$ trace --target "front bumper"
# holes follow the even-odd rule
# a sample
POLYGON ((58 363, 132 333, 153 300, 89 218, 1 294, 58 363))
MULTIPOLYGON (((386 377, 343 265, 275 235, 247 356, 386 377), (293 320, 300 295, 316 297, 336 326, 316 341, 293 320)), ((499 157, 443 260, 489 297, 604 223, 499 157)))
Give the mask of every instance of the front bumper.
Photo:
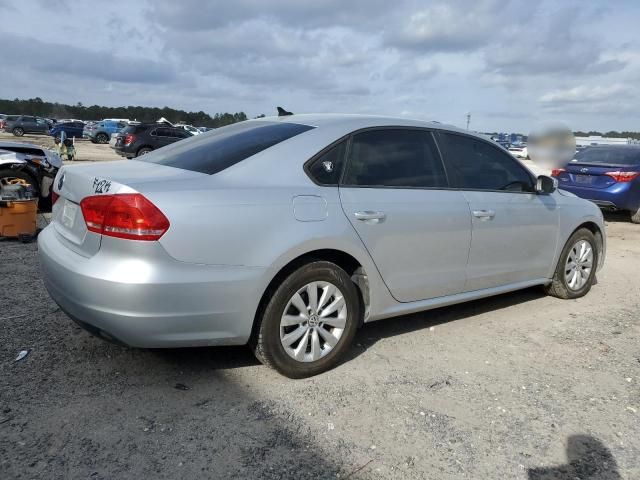
POLYGON ((158 242, 144 242, 126 241, 104 237, 102 248, 90 259, 73 252, 63 244, 53 224, 41 231, 38 240, 39 256, 44 283, 51 296, 64 312, 90 331, 104 338, 135 347, 151 348, 245 344, 249 339, 258 302, 261 296, 265 269, 239 266, 213 266, 193 264, 178 261, 169 256, 158 242))

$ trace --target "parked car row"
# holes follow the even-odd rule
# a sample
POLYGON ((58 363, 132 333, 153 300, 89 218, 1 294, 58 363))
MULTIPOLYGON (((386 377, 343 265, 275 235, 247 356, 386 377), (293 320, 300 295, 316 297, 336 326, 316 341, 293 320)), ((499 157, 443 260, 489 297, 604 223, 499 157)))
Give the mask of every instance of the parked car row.
MULTIPOLYGON (((10 115, 0 114, 0 129, 19 137, 25 134, 46 134, 60 139, 63 135, 68 138, 86 138, 94 143, 105 144, 109 143, 112 136, 130 125, 140 125, 140 122, 131 121, 127 119, 108 119, 86 122, 75 119, 60 120, 56 122, 42 117, 23 115, 10 115)), ((191 125, 183 124, 174 125, 168 122, 161 122, 158 124, 165 124, 169 128, 189 133, 187 135, 173 134, 175 130, 171 130, 172 134, 166 137, 179 139, 206 132, 209 128, 203 127, 195 127, 191 125)), ((153 149, 152 141, 147 147, 153 149)), ((115 148, 115 137, 111 146, 115 148)))

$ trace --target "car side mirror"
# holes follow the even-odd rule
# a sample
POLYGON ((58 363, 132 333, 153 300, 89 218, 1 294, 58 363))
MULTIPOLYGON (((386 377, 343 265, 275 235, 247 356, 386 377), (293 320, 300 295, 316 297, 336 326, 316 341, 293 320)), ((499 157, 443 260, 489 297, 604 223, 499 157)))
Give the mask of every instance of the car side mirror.
POLYGON ((558 179, 544 175, 537 176, 536 187, 536 192, 542 194, 550 194, 557 190, 558 186, 558 179))

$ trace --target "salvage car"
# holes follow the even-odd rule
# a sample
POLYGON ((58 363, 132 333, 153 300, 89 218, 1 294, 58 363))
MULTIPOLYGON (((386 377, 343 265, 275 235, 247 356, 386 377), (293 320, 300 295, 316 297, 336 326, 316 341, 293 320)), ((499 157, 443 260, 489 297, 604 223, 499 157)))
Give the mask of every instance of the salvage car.
POLYGON ((134 347, 180 347, 249 344, 260 361, 292 379, 317 374, 338 364, 351 344, 357 329, 365 323, 540 285, 556 298, 575 299, 588 293, 605 258, 606 240, 602 214, 595 204, 558 190, 555 178, 536 176, 492 140, 440 123, 357 115, 291 115, 242 122, 186 139, 133 160, 63 167, 53 184, 56 195, 51 224, 39 235, 39 253, 45 286, 63 311, 95 336, 134 347))
POLYGON ((55 176, 62 165, 62 161, 57 153, 33 144, 10 142, 0 142, 0 152, 4 152, 0 157, 0 183, 10 183, 18 181, 30 184, 39 200, 39 207, 41 211, 46 212, 50 211, 52 203, 52 191, 51 187, 55 176))
POLYGON ((578 151, 573 159, 566 167, 553 170, 551 175, 558 179, 561 188, 578 196, 592 201, 603 209, 615 211, 619 210, 629 212, 633 223, 640 223, 640 145, 624 145, 591 146, 578 151))

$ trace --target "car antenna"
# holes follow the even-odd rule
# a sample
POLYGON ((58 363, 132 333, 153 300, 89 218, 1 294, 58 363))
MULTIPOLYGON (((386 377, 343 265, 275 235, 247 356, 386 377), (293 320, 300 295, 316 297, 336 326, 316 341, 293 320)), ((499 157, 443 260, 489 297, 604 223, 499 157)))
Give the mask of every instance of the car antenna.
POLYGON ((277 108, 279 118, 281 116, 288 116, 293 115, 293 113, 286 110, 279 106, 277 108))

